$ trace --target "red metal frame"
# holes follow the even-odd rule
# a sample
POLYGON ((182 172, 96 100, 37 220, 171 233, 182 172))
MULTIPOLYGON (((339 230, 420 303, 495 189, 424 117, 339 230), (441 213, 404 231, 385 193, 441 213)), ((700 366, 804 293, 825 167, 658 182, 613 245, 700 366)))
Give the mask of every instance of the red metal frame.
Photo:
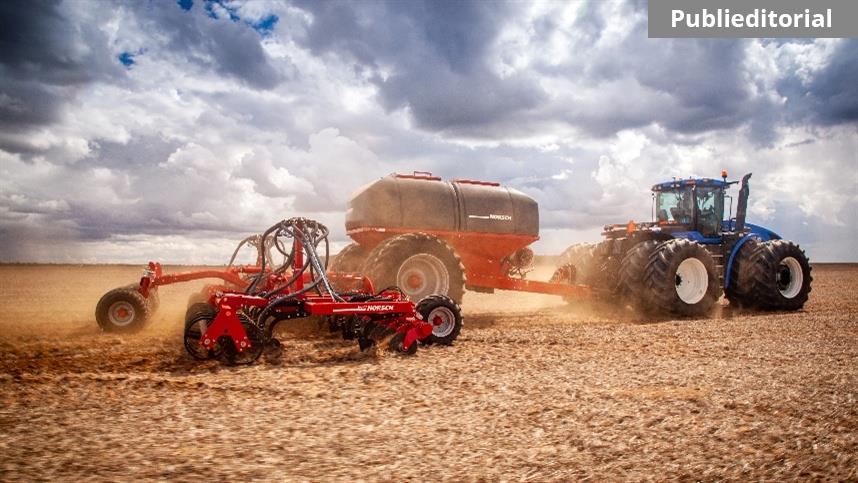
MULTIPOLYGON (((383 315, 393 316, 379 321, 395 333, 404 333, 403 350, 408 350, 415 342, 428 338, 432 333, 432 325, 417 316, 414 303, 404 298, 400 292, 392 291, 382 294, 389 300, 361 301, 339 301, 328 295, 311 295, 304 293, 296 296, 295 301, 300 304, 301 313, 307 316, 363 316, 367 317, 383 315)), ((200 339, 200 344, 207 349, 212 350, 220 337, 227 336, 232 339, 235 349, 239 352, 243 352, 252 346, 237 312, 244 307, 265 308, 274 298, 301 291, 309 280, 307 273, 294 281, 290 287, 271 298, 245 294, 234 291, 216 295, 214 302, 218 309, 217 315, 200 339)), ((297 238, 293 242, 295 256, 291 273, 299 273, 304 265, 303 246, 297 238)), ((360 279, 363 285, 362 293, 374 294, 374 287, 369 279, 346 274, 330 274, 331 279, 360 279)), ((276 313, 293 314, 299 310, 297 305, 284 305, 273 308, 276 313)), ((269 276, 268 286, 272 288, 286 280, 286 276, 269 276)))
POLYGON ((161 264, 157 262, 150 261, 147 267, 146 272, 141 278, 138 290, 144 297, 148 297, 150 291, 160 286, 203 279, 220 279, 238 289, 245 289, 249 283, 241 276, 247 274, 257 274, 261 271, 259 266, 249 265, 234 266, 221 270, 205 270, 189 272, 183 272, 171 274, 164 274, 161 264))

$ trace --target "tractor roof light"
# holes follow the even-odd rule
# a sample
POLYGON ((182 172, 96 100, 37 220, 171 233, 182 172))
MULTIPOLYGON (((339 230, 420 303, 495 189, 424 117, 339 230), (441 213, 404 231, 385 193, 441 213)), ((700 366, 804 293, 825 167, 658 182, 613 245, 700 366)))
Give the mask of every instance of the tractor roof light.
POLYGON ((728 174, 727 170, 722 170, 721 172, 721 176, 724 181, 726 181, 728 176, 728 174))

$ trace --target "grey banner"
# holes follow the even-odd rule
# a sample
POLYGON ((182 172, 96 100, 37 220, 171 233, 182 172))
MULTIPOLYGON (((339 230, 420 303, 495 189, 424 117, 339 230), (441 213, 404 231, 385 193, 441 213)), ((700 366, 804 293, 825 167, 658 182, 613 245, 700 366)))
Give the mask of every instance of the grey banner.
POLYGON ((655 38, 746 38, 808 37, 825 38, 858 37, 858 0, 648 0, 648 37, 655 38))

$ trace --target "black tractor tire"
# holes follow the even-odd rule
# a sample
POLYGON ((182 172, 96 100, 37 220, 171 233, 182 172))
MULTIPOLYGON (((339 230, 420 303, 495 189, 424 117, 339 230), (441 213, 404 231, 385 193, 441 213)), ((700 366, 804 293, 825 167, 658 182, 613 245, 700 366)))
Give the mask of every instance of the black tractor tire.
POLYGON ((734 257, 729 276, 729 283, 725 291, 725 295, 732 307, 745 308, 753 308, 756 304, 754 292, 753 274, 754 258, 759 250, 765 249, 763 242, 756 238, 750 237, 743 243, 738 252, 734 257))
POLYGON ((786 240, 772 240, 759 244, 750 256, 749 279, 749 292, 752 297, 753 307, 764 310, 787 310, 792 311, 801 309, 808 300, 812 282, 811 269, 808 258, 798 244, 786 240))
POLYGON ((628 250, 621 261, 617 276, 617 293, 636 308, 647 310, 653 303, 647 295, 647 291, 644 285, 643 280, 645 269, 659 242, 655 240, 647 240, 638 243, 628 250))
POLYGON ((465 269, 456 252, 444 241, 436 237, 422 233, 409 233, 390 238, 377 245, 369 254, 361 270, 364 275, 369 277, 377 290, 393 286, 398 287, 411 301, 418 301, 429 295, 446 295, 461 304, 465 288, 465 269), (411 277, 418 273, 422 275, 417 282, 412 283, 411 277))
POLYGON ((566 248, 560 255, 557 269, 570 265, 575 266, 575 278, 574 283, 581 284, 586 284, 596 267, 594 252, 597 245, 592 243, 581 243, 574 244, 566 248))
POLYGON ((674 239, 660 243, 651 255, 643 275, 644 294, 652 303, 650 309, 681 316, 700 316, 708 313, 721 295, 721 289, 713 258, 702 245, 685 239, 674 239))
POLYGON ((116 288, 103 295, 97 304, 95 314, 96 320, 99 326, 104 332, 127 333, 138 331, 144 327, 151 317, 151 306, 140 293, 135 286, 116 288))
POLYGON ((370 252, 364 247, 356 243, 351 243, 345 247, 334 257, 328 267, 328 271, 333 272, 352 273, 360 271, 363 264, 370 252))
POLYGON ((426 341, 428 343, 435 343, 443 345, 452 345, 459 335, 463 327, 464 319, 460 306, 450 297, 443 295, 430 295, 421 300, 416 306, 415 310, 421 317, 425 321, 433 325, 433 331, 426 341))

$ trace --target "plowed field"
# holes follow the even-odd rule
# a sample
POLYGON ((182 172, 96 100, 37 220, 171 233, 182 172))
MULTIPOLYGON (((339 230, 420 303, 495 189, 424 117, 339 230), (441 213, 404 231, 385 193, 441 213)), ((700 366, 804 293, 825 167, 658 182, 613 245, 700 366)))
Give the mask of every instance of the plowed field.
POLYGON ((283 335, 283 356, 238 368, 191 361, 183 352, 180 327, 186 299, 199 283, 162 288, 160 310, 143 333, 119 336, 99 333, 92 312, 103 291, 135 281, 141 268, 109 266, 0 266, 0 480, 117 479, 422 480, 725 479, 858 479, 858 266, 816 266, 812 296, 804 311, 793 313, 744 313, 732 311, 724 300, 712 319, 651 320, 620 309, 599 306, 568 308, 559 299, 518 293, 466 294, 464 331, 454 347, 422 347, 415 357, 359 352, 356 343, 338 339, 308 320, 283 335))

